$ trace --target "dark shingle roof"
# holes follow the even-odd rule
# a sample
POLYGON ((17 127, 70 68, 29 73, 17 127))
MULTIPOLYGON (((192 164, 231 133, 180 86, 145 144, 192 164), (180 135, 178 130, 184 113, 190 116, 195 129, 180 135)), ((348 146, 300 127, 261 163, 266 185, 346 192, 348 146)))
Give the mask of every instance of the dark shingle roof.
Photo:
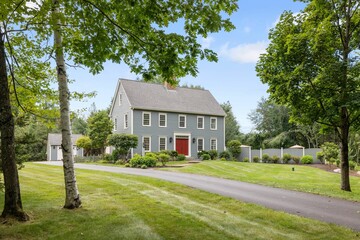
POLYGON ((176 89, 172 90, 167 89, 164 85, 130 80, 120 79, 120 84, 122 85, 129 100, 131 107, 135 109, 150 110, 169 112, 174 112, 195 114, 199 114, 219 116, 224 116, 226 115, 222 108, 213 96, 208 90, 185 88, 177 87, 176 89))
MULTIPOLYGON (((48 136, 48 144, 51 145, 55 145, 60 146, 61 144, 62 137, 61 133, 49 133, 48 136)), ((72 143, 74 146, 76 142, 76 140, 80 137, 84 135, 79 134, 73 134, 71 135, 72 143)))

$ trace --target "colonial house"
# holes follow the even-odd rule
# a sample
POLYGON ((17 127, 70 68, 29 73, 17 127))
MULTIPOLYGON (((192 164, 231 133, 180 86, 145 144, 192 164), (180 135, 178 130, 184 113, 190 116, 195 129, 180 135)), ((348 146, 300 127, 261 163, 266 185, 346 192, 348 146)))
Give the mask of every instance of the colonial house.
MULTIPOLYGON (((50 133, 48 134, 47 147, 47 160, 50 161, 62 160, 63 158, 62 150, 61 145, 62 137, 60 133, 50 133)), ((83 156, 83 150, 82 148, 78 148, 75 144, 77 139, 83 135, 80 134, 72 134, 71 138, 73 145, 73 155, 76 156, 83 156)))
POLYGON ((114 128, 113 133, 124 133, 137 135, 139 140, 138 147, 132 150, 132 155, 136 153, 143 155, 147 152, 158 152, 162 150, 176 150, 179 154, 183 154, 190 158, 196 158, 198 151, 207 150, 216 150, 219 152, 224 151, 225 145, 225 113, 222 108, 209 91, 205 90, 179 87, 172 88, 166 85, 142 82, 123 79, 119 79, 113 99, 110 111, 110 116, 114 123, 114 128))

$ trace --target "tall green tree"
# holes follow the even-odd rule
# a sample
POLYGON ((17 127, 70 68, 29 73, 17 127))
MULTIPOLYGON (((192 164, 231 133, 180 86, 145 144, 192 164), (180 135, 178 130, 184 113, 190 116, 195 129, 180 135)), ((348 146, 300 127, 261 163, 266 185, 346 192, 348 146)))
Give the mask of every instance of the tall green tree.
POLYGON ((103 153, 107 144, 107 141, 108 137, 112 132, 113 128, 113 124, 106 110, 102 110, 94 114, 88 118, 88 133, 91 140, 92 146, 92 148, 96 149, 100 149, 100 152, 103 153))
POLYGON ((221 106, 225 112, 226 113, 225 122, 225 141, 226 145, 229 141, 239 139, 240 135, 240 127, 232 111, 232 107, 229 101, 226 102, 221 104, 221 106))
POLYGON ((275 28, 271 30, 269 35, 270 43, 267 49, 267 53, 262 55, 256 67, 259 76, 262 82, 268 84, 270 97, 278 103, 288 106, 292 113, 292 120, 307 124, 315 121, 323 125, 327 125, 335 130, 340 141, 341 151, 341 190, 351 191, 349 175, 348 143, 349 139, 349 130, 351 126, 358 127, 360 118, 360 64, 359 60, 360 32, 360 2, 353 0, 302 0, 308 5, 301 13, 296 15, 291 12, 284 12, 275 28))
MULTIPOLYGON (((118 63, 124 62, 137 74, 141 74, 146 81, 157 75, 161 75, 167 82, 174 83, 176 79, 189 74, 195 76, 197 72, 197 63, 201 58, 216 62, 217 58, 215 53, 208 49, 202 49, 198 41, 198 36, 207 37, 209 33, 233 30, 234 26, 226 16, 237 10, 237 1, 233 0, 217 1, 196 1, 184 2, 179 0, 169 1, 132 1, 100 0, 96 1, 84 0, 20 1, 1 1, 1 39, 0 46, 2 52, 0 58, 2 70, 1 77, 2 86, 8 85, 6 66, 10 67, 5 60, 5 44, 8 31, 5 29, 10 18, 14 27, 23 27, 22 30, 32 32, 28 36, 24 36, 21 42, 34 46, 39 46, 40 53, 30 52, 27 56, 41 58, 47 53, 51 58, 55 57, 57 78, 59 85, 59 94, 65 182, 66 193, 73 196, 70 202, 66 200, 65 207, 72 208, 80 205, 80 197, 77 190, 71 151, 69 105, 70 96, 68 92, 65 56, 75 64, 85 65, 93 73, 99 73, 103 68, 103 63, 109 60, 118 63), (166 31, 168 27, 180 21, 183 26, 183 34, 166 31), (34 6, 28 7, 28 2, 34 6)), ((8 88, 2 88, 5 94, 1 95, 0 108, 0 117, 2 138, 9 140, 1 145, 10 146, 9 149, 3 149, 3 166, 5 183, 11 181, 18 182, 16 170, 13 163, 15 162, 13 138, 14 134, 8 88)), ((21 210, 20 192, 18 183, 10 185, 16 190, 8 189, 7 193, 14 191, 12 202, 16 201, 17 208, 21 210)), ((35 65, 32 61, 23 68, 30 69, 35 65)), ((5 200, 6 210, 10 203, 5 200)), ((5 211, 11 215, 13 211, 5 211)), ((6 200, 9 195, 5 194, 6 200)))

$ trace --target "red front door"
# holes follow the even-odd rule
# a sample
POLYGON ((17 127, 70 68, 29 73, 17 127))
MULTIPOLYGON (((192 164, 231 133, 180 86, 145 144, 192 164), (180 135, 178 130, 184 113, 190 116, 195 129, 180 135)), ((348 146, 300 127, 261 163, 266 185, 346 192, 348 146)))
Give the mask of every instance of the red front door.
POLYGON ((179 154, 183 154, 187 156, 189 155, 189 147, 188 149, 189 140, 188 138, 184 139, 186 138, 176 138, 176 150, 178 153, 179 154))

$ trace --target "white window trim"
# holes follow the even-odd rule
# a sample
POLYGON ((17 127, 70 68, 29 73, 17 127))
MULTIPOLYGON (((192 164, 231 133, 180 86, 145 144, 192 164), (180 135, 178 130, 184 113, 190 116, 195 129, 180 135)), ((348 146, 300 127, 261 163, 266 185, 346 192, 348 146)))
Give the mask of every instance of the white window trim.
POLYGON ((124 129, 128 129, 128 125, 129 117, 127 112, 125 115, 124 113, 124 129))
POLYGON ((197 125, 197 129, 204 129, 205 121, 204 116, 197 116, 197 125), (198 127, 199 125, 199 119, 202 119, 202 128, 200 128, 198 127))
POLYGON ((163 136, 159 136, 159 145, 158 146, 159 152, 163 150, 160 149, 160 139, 164 138, 165 140, 165 149, 164 150, 168 149, 167 148, 167 137, 163 136))
POLYGON ((144 153, 151 152, 151 136, 143 136, 142 139, 142 148, 144 155, 146 154, 144 153), (144 146, 143 143, 144 145, 144 140, 145 138, 149 138, 149 150, 145 150, 144 146))
POLYGON ((114 129, 112 130, 117 131, 117 125, 118 123, 117 118, 114 118, 114 129))
POLYGON ((197 144, 196 148, 199 153, 199 141, 200 140, 202 140, 202 150, 200 150, 201 151, 202 151, 206 148, 204 148, 205 141, 204 143, 204 138, 197 138, 197 144))
POLYGON ((218 144, 217 138, 211 138, 210 141, 210 150, 218 150, 217 144, 218 144), (215 140, 215 149, 212 149, 212 141, 215 140))
POLYGON ((178 127, 181 128, 186 128, 186 121, 187 123, 186 115, 179 115, 178 118, 178 127), (180 124, 180 118, 183 117, 184 117, 184 127, 181 127, 180 124))
POLYGON ((165 113, 159 113, 158 116, 158 123, 159 127, 167 127, 167 114, 165 113), (165 126, 161 126, 160 123, 160 116, 163 115, 165 116, 165 126))
POLYGON ((151 126, 151 112, 142 112, 142 126, 148 126, 146 127, 151 126), (149 125, 144 125, 144 116, 145 114, 149 114, 149 125))
POLYGON ((215 117, 210 117, 210 129, 213 130, 217 130, 217 118, 215 117), (215 128, 212 128, 212 122, 213 118, 215 121, 215 128))

